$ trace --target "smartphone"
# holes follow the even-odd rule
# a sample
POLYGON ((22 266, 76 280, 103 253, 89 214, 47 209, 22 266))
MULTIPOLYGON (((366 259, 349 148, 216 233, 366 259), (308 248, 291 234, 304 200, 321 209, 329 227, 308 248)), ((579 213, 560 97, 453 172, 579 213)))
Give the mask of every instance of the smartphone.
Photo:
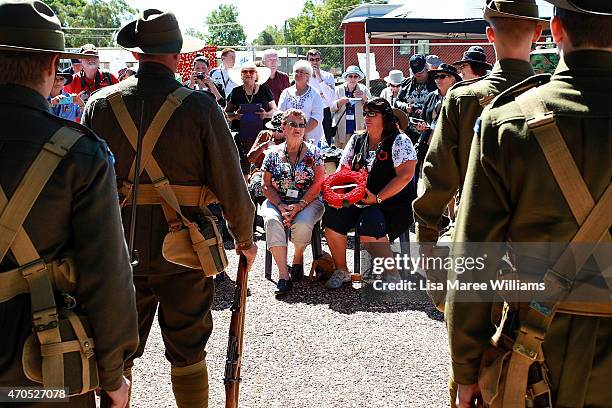
POLYGON ((74 101, 72 96, 66 96, 58 101, 58 104, 63 105, 72 104, 74 101))

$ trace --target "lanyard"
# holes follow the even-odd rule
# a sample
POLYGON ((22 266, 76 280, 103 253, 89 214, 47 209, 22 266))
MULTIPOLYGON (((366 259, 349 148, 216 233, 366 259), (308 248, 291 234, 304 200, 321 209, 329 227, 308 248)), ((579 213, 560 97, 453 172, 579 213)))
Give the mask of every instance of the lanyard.
POLYGON ((297 166, 300 158, 303 145, 303 143, 301 143, 297 153, 295 164, 292 164, 290 158, 288 151, 287 144, 285 144, 285 153, 286 159, 290 166, 290 172, 291 180, 295 182, 295 174, 297 170, 297 166))

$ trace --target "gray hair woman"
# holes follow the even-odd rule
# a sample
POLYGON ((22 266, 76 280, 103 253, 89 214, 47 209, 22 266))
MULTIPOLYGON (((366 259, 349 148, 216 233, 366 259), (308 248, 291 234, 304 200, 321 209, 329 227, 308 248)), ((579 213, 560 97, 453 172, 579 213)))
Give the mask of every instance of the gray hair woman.
POLYGON ((267 152, 262 166, 263 174, 263 192, 267 199, 263 206, 263 215, 266 233, 266 243, 279 269, 279 279, 277 287, 277 295, 285 294, 291 290, 293 281, 299 281, 303 276, 303 253, 311 238, 313 226, 322 218, 324 207, 320 199, 320 192, 325 172, 320 150, 315 146, 303 140, 307 122, 304 113, 294 108, 284 112, 281 126, 286 139, 285 143, 271 147, 267 152), (287 264, 287 246, 285 228, 291 228, 291 240, 295 247, 290 279, 287 264))
POLYGON ((305 133, 307 139, 312 141, 315 145, 322 147, 326 146, 322 124, 323 120, 323 102, 321 97, 318 92, 309 85, 309 80, 313 72, 312 66, 306 60, 299 60, 294 64, 293 69, 295 85, 284 90, 281 94, 278 105, 279 109, 285 111, 291 109, 299 109, 305 114, 307 122, 305 133))
POLYGON ((341 77, 345 80, 345 84, 335 87, 335 99, 330 108, 334 115, 332 119, 332 126, 336 128, 335 145, 340 148, 344 148, 347 142, 355 132, 364 128, 364 123, 363 108, 364 104, 371 96, 370 92, 364 85, 358 82, 365 78, 365 74, 361 71, 359 67, 353 65, 348 67, 341 77))

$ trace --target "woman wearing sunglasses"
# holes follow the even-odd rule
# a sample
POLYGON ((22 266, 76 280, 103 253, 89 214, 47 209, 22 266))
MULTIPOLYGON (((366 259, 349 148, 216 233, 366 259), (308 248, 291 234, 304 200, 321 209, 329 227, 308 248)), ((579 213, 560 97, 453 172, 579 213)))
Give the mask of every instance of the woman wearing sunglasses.
POLYGON ((239 149, 243 174, 247 175, 249 172, 250 164, 246 158, 247 152, 249 152, 258 134, 264 127, 264 121, 259 121, 258 128, 253 128, 252 122, 241 124, 244 112, 241 111, 241 106, 257 104, 261 105, 260 111, 254 113, 263 120, 271 118, 273 113, 277 110, 273 95, 269 88, 262 84, 269 78, 271 72, 269 68, 255 66, 253 62, 247 62, 240 68, 234 68, 229 71, 229 76, 232 81, 239 85, 235 86, 227 99, 227 104, 225 110, 230 121, 231 130, 238 133, 238 137, 237 144, 239 149), (241 132, 241 126, 246 128, 241 132))
MULTIPOLYGON (((329 288, 336 289, 350 281, 346 258, 347 234, 351 228, 356 228, 363 244, 373 258, 393 257, 389 243, 410 227, 413 221, 411 204, 414 190, 412 182, 416 163, 416 155, 410 138, 399 130, 400 114, 406 122, 406 115, 398 109, 394 110, 386 99, 378 97, 367 101, 364 107, 365 123, 366 131, 360 131, 353 135, 344 150, 340 163, 340 168, 347 167, 355 171, 366 168, 369 173, 366 186, 366 194, 360 204, 341 208, 333 208, 327 204, 324 216, 325 234, 336 268, 334 273, 325 285, 329 288)), ((396 268, 388 268, 382 278, 393 282, 400 278, 396 268)))
POLYGON ((335 140, 335 146, 341 149, 345 147, 347 142, 356 131, 363 129, 364 125, 363 108, 364 104, 371 96, 369 91, 364 85, 359 83, 365 76, 359 67, 353 65, 348 67, 342 76, 345 82, 335 88, 335 99, 330 108, 334 115, 332 119, 332 127, 336 129, 335 140))
POLYGON ((386 99, 391 105, 391 106, 395 106, 395 102, 397 98, 401 85, 406 79, 403 75, 402 70, 391 70, 388 76, 385 77, 384 80, 387 84, 386 88, 382 90, 380 96, 386 99))
POLYGON ((320 151, 317 147, 304 141, 307 122, 305 114, 298 109, 289 109, 283 113, 281 127, 286 139, 285 143, 270 148, 266 153, 262 167, 263 173, 263 192, 267 200, 263 203, 263 215, 266 233, 266 245, 271 252, 279 271, 277 295, 285 294, 291 290, 293 281, 300 281, 304 274, 303 256, 306 246, 310 243, 313 226, 322 218, 324 207, 319 197, 325 171, 320 151), (285 228, 291 228, 291 240, 295 247, 290 278, 287 263, 287 244, 285 228))

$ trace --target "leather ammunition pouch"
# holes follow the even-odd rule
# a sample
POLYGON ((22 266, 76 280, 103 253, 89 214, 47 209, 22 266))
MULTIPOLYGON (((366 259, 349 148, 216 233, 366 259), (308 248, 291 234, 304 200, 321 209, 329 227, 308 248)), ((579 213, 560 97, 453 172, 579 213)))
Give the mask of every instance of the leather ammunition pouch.
POLYGON ((77 316, 77 300, 68 294, 74 290, 77 279, 77 272, 72 262, 66 259, 46 263, 41 257, 24 229, 23 224, 36 200, 57 166, 83 134, 79 131, 63 126, 47 142, 26 173, 9 202, 0 187, 0 261, 11 250, 20 267, 0 274, 0 301, 4 302, 20 294, 30 293, 33 328, 33 334, 26 340, 22 357, 24 372, 30 380, 41 383, 46 388, 58 388, 67 387, 69 395, 83 394, 98 387, 98 372, 94 352, 94 341, 85 316, 77 316), (57 307, 56 298, 60 293, 64 298, 65 307, 57 307))
POLYGON ((485 402, 492 407, 515 408, 553 406, 542 346, 556 312, 593 316, 612 316, 612 304, 567 302, 568 295, 572 292, 577 274, 592 255, 597 263, 608 286, 612 288, 611 264, 608 254, 600 243, 612 241, 609 231, 612 221, 612 183, 608 186, 597 202, 593 198, 570 152, 556 123, 553 112, 549 111, 538 90, 534 88, 517 97, 516 101, 542 150, 555 179, 579 227, 571 242, 552 267, 548 269, 541 280, 546 286, 540 295, 543 300, 519 304, 519 322, 517 330, 510 330, 514 340, 502 335, 509 305, 506 305, 498 331, 492 342, 493 346, 484 353, 479 376, 479 385, 485 402), (580 243, 580 250, 574 250, 571 245, 580 243))
MULTIPOLYGON (((152 184, 139 184, 136 200, 136 205, 161 205, 165 217, 169 226, 169 231, 164 240, 162 248, 162 255, 168 262, 195 269, 202 269, 205 276, 213 276, 223 271, 228 263, 223 244, 222 236, 217 226, 216 217, 208 210, 207 205, 217 201, 213 194, 204 186, 189 186, 171 185, 153 156, 153 150, 166 124, 174 112, 194 90, 180 87, 170 94, 153 119, 142 141, 141 158, 143 165, 139 172, 146 170, 152 184), (199 207, 203 215, 195 222, 182 215, 181 206, 199 207)), ((138 144, 138 131, 125 105, 120 91, 116 91, 106 97, 122 129, 135 150, 138 144)), ((129 178, 120 189, 121 206, 130 205, 133 181, 136 177, 135 160, 131 167, 129 178)))

